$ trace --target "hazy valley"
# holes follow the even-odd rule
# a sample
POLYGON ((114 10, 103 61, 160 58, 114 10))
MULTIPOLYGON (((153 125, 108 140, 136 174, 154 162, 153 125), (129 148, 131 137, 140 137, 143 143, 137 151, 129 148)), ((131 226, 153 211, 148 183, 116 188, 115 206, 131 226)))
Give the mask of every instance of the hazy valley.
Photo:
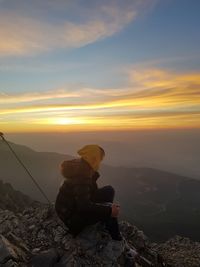
MULTIPOLYGON (((200 240, 200 235, 198 229, 200 221, 200 195, 199 197, 200 182, 194 179, 159 170, 148 168, 113 167, 108 165, 102 164, 100 171, 101 176, 98 181, 99 185, 112 184, 116 191, 116 200, 119 201, 122 209, 121 217, 126 219, 142 228, 152 239, 159 240, 164 240, 176 234, 190 237, 196 240, 200 240)), ((59 172, 59 165, 62 160, 72 158, 72 156, 62 154, 46 152, 37 152, 27 147, 19 145, 12 144, 12 146, 52 201, 54 201, 60 184, 63 179, 59 172)), ((1 170, 0 179, 5 182, 9 182, 17 189, 35 199, 44 201, 40 193, 24 171, 18 164, 13 156, 5 145, 1 141, 0 146, 0 168, 1 170)))

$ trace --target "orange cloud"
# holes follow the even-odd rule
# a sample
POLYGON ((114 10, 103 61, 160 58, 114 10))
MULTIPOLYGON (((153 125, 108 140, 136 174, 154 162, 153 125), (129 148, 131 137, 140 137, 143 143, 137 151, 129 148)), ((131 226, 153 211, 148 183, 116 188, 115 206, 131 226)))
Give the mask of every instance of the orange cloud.
MULTIPOLYGON (((192 73, 178 73, 166 71, 158 69, 144 69, 140 70, 133 70, 129 71, 131 86, 135 88, 135 92, 132 95, 134 98, 141 99, 141 101, 145 100, 144 105, 149 107, 153 107, 157 106, 164 107, 174 107, 183 106, 194 105, 198 106, 200 102, 200 72, 192 73)), ((121 101, 126 101, 126 96, 124 100, 121 101)))
MULTIPOLYGON (((119 89, 107 89, 83 88, 79 90, 71 91, 54 91, 43 93, 42 95, 36 94, 10 96, 10 103, 14 102, 17 98, 19 102, 11 107, 7 105, 0 109, 1 124, 7 128, 10 121, 15 129, 15 122, 18 121, 18 125, 25 125, 27 120, 31 126, 32 125, 39 129, 55 129, 54 125, 59 129, 96 129, 102 127, 117 129, 156 128, 200 127, 200 73, 174 73, 167 71, 156 69, 150 70, 130 71, 130 83, 128 87, 119 89), (44 104, 39 103, 42 99, 44 104)), ((6 96, 2 96, 2 102, 5 101, 6 96)))

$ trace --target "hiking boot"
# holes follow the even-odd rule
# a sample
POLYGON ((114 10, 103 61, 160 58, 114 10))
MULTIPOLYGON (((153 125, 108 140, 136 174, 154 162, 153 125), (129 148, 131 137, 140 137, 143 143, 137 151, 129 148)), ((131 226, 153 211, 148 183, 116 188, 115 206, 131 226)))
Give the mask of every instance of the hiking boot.
POLYGON ((130 247, 126 240, 124 239, 123 238, 125 245, 125 251, 124 249, 125 257, 125 267, 135 267, 136 265, 136 260, 139 255, 139 254, 134 247, 130 247))

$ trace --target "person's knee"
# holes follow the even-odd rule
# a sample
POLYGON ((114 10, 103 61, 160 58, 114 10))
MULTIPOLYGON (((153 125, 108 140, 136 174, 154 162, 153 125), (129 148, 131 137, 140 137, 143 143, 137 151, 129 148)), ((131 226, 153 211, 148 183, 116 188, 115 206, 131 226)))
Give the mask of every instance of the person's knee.
POLYGON ((107 193, 114 198, 115 192, 114 188, 110 185, 107 185, 106 187, 105 185, 107 193))

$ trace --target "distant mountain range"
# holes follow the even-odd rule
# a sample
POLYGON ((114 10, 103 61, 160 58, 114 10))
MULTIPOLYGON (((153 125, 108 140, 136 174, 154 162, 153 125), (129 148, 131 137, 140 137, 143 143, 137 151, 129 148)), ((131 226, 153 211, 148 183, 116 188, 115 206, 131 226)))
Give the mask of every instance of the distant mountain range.
POLYGON ((113 166, 134 167, 146 167, 170 172, 189 177, 192 177, 200 180, 200 129, 162 130, 124 131, 109 131, 83 132, 71 132, 43 133, 32 133, 6 134, 7 138, 15 143, 24 145, 33 148, 37 151, 44 151, 49 152, 54 151, 62 154, 75 155, 76 151, 86 144, 98 144, 103 147, 106 153, 106 157, 104 159, 104 164, 113 166))
MULTIPOLYGON (((164 240, 176 234, 187 236, 195 240, 200 240, 199 223, 200 225, 200 181, 190 178, 159 170, 148 168, 139 168, 115 167, 102 164, 100 171, 99 185, 112 184, 116 191, 116 200, 120 202, 121 208, 121 217, 137 225, 141 228, 154 240, 164 240)), ((72 159, 70 155, 46 152, 37 152, 27 147, 10 143, 24 163, 52 201, 54 201, 62 178, 59 172, 59 164, 65 159, 72 159)), ((41 194, 15 159, 3 142, 1 140, 0 145, 0 179, 5 182, 9 182, 18 190, 37 200, 44 201, 41 194)))

